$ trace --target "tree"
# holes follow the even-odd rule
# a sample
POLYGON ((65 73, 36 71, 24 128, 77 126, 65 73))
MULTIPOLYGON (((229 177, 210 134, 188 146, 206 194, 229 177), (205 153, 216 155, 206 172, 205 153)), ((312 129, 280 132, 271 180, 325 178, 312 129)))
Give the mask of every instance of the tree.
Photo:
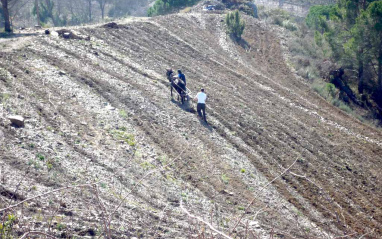
POLYGON ((5 23, 5 31, 8 32, 12 32, 10 21, 9 6, 9 2, 13 0, 1 0, 2 6, 2 10, 5 23))
POLYGON ((166 14, 171 12, 182 7, 191 6, 201 0, 156 0, 153 6, 149 8, 148 12, 148 16, 151 17, 166 14))
POLYGON ((89 22, 93 21, 92 20, 92 0, 86 0, 86 1, 88 5, 88 12, 89 22))
POLYGON ((241 35, 242 35, 244 31, 245 25, 244 21, 240 19, 240 15, 238 10, 234 11, 236 12, 228 13, 226 16, 226 17, 225 21, 227 26, 227 33, 231 34, 232 35, 237 39, 241 39, 241 35))
POLYGON ((34 11, 36 14, 37 22, 37 26, 40 26, 40 19, 39 15, 40 17, 39 8, 39 0, 35 0, 34 11))
POLYGON ((370 33, 370 45, 372 49, 376 52, 376 59, 378 63, 378 79, 379 93, 382 94, 382 1, 375 1, 369 5, 365 13, 361 17, 366 24, 367 29, 369 29, 370 33))
POLYGON ((105 9, 106 3, 107 5, 108 0, 97 0, 98 4, 99 2, 100 9, 101 11, 102 19, 104 19, 105 9))

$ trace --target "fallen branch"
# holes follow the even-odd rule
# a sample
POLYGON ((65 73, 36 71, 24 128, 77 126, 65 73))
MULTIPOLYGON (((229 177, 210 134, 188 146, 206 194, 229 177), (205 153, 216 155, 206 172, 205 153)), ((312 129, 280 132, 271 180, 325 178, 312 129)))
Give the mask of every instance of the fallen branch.
POLYGON ((357 232, 352 234, 342 236, 338 236, 333 239, 344 238, 348 237, 358 234, 357 232))
POLYGON ((49 238, 57 239, 57 238, 53 236, 42 232, 36 231, 28 231, 30 232, 26 232, 22 237, 18 238, 21 239, 28 238, 26 237, 30 234, 35 234, 42 235, 49 238))
MULTIPOLYGON (((260 189, 258 192, 259 193, 261 192, 268 187, 275 181, 283 175, 297 162, 298 158, 292 163, 292 164, 279 175, 276 177, 271 181, 260 189)), ((233 232, 239 224, 246 213, 252 205, 254 202, 256 198, 254 198, 249 204, 244 211, 244 212, 240 217, 234 226, 230 233, 231 235, 233 232)))
POLYGON ((195 216, 191 214, 183 207, 183 203, 182 198, 180 202, 180 207, 184 213, 186 213, 189 217, 197 220, 202 223, 203 223, 208 226, 211 230, 219 234, 225 238, 230 239, 234 239, 232 238, 231 237, 216 229, 209 223, 205 221, 201 218, 197 216, 195 216))

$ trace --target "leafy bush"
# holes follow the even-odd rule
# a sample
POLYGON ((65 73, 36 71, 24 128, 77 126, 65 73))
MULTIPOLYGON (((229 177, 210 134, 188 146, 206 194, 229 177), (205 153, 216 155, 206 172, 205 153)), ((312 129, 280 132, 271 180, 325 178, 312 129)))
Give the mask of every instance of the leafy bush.
POLYGON ((273 19, 273 24, 275 24, 281 26, 282 26, 283 21, 281 17, 279 16, 275 16, 273 19))
POLYGON ((296 31, 298 29, 297 25, 289 20, 286 20, 282 22, 282 26, 287 29, 291 31, 296 31))
POLYGON ((227 33, 231 34, 233 36, 237 39, 241 39, 241 35, 242 35, 244 31, 245 25, 244 21, 240 19, 240 15, 238 10, 234 11, 236 12, 227 13, 225 21, 227 26, 227 33))
POLYGON ((148 12, 148 16, 151 17, 159 15, 163 15, 171 12, 175 10, 176 9, 188 6, 191 6, 195 4, 201 0, 156 0, 153 6, 149 8, 148 12))

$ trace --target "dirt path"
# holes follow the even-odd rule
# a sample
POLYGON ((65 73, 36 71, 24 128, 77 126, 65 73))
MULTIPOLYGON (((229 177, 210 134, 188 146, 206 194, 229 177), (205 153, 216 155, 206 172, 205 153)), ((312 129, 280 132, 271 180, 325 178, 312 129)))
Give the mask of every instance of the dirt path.
MULTIPOLYGON (((83 27, 74 29, 80 36, 91 36, 91 40, 65 40, 56 36, 31 36, 10 44, 0 55, 1 131, 4 136, 1 151, 3 172, 14 176, 8 178, 3 189, 12 192, 22 181, 24 198, 68 184, 99 181, 102 199, 108 211, 115 207, 121 198, 127 196, 113 223, 113 232, 118 238, 143 237, 188 238, 199 234, 204 226, 190 219, 180 207, 180 200, 191 213, 210 221, 219 230, 228 233, 249 202, 254 200, 254 204, 243 217, 250 230, 262 237, 268 237, 271 231, 283 238, 329 238, 351 234, 357 238, 366 233, 365 237, 375 238, 381 235, 381 175, 379 171, 382 153, 381 132, 365 125, 328 104, 292 75, 284 62, 278 38, 254 19, 247 18, 247 28, 244 38, 247 43, 245 47, 236 44, 224 35, 223 15, 194 13, 153 18, 131 19, 112 28, 101 26, 83 27), (209 97, 207 113, 209 125, 201 123, 193 113, 183 110, 176 100, 171 100, 164 70, 169 67, 180 68, 186 73, 188 86, 195 93, 201 87, 205 88, 209 97), (17 129, 10 126, 5 118, 10 114, 21 114, 27 118, 26 127, 17 129), (259 190, 297 160, 291 170, 265 190, 259 190), (157 170, 142 181, 137 190, 132 191, 139 179, 152 170, 157 170)), ((94 192, 90 189, 85 192, 73 191, 59 202, 55 196, 30 207, 38 207, 47 215, 55 203, 69 205, 58 213, 66 235, 90 234, 89 230, 98 230, 95 224, 102 221, 94 192)), ((236 236, 244 236, 246 225, 240 225, 235 232, 236 236)), ((28 224, 32 228, 49 225, 35 220, 28 224)), ((33 217, 31 213, 22 215, 22 224, 33 217)), ((4 201, 11 200, 2 193, 4 201)), ((55 228, 53 233, 63 233, 55 228)))

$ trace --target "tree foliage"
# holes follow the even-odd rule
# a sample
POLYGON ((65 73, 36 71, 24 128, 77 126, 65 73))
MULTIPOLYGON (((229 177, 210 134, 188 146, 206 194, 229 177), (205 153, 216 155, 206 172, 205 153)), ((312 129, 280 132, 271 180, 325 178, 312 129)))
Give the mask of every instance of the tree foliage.
POLYGON ((376 86, 368 92, 373 96, 374 100, 382 107, 382 1, 368 0, 338 0, 337 4, 326 6, 317 6, 311 7, 306 22, 309 27, 316 30, 315 39, 318 47, 324 39, 330 45, 332 52, 331 56, 333 60, 339 63, 345 68, 351 69, 358 72, 358 91, 363 95, 365 83, 376 86), (366 73, 372 77, 365 77, 366 73))
POLYGON ((153 17, 151 16, 163 15, 171 12, 177 9, 182 7, 191 6, 200 1, 201 0, 156 0, 153 6, 149 8, 148 12, 148 16, 153 17))
POLYGON ((244 31, 245 25, 244 21, 240 18, 240 15, 238 10, 235 11, 230 13, 229 13, 226 15, 225 22, 227 26, 227 33, 231 34, 233 36, 237 39, 241 39, 241 35, 242 35, 244 31))

